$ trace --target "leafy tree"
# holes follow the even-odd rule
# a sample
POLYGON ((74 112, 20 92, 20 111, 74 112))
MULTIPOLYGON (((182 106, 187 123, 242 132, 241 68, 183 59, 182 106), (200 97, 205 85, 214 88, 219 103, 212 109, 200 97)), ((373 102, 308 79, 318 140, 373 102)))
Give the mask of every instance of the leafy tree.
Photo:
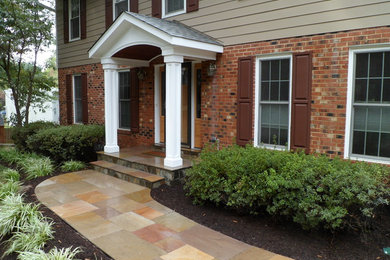
POLYGON ((29 116, 29 108, 35 102, 40 102, 45 95, 46 91, 51 89, 52 80, 39 68, 37 64, 39 53, 52 42, 53 38, 51 31, 53 24, 51 17, 50 11, 40 4, 38 0, 0 0, 0 31, 0 84, 3 89, 11 89, 15 105, 16 113, 16 125, 20 126, 24 124, 28 124, 29 116))

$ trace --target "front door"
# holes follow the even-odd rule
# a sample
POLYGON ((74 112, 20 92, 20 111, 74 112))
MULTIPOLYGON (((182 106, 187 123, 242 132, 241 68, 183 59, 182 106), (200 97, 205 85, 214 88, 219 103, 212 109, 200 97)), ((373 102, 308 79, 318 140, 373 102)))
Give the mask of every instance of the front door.
MULTIPOLYGON (((191 147, 191 63, 182 63, 182 97, 181 104, 182 102, 181 111, 181 142, 183 146, 191 147)), ((163 143, 165 142, 165 103, 166 87, 166 83, 165 68, 161 66, 160 71, 160 132, 160 142, 163 143)))

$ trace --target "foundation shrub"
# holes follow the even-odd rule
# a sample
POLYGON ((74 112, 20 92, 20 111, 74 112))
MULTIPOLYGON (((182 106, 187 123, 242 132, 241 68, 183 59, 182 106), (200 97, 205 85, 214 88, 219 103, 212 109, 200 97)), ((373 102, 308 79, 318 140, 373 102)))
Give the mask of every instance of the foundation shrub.
POLYGON ((52 122, 42 121, 36 121, 38 122, 29 123, 28 125, 21 127, 14 127, 11 134, 11 138, 12 138, 16 147, 20 150, 22 150, 27 151, 28 149, 26 141, 27 141, 28 137, 29 137, 44 129, 52 128, 60 126, 57 124, 52 122))
POLYGON ((45 129, 40 131, 34 135, 28 137, 27 142, 28 149, 42 155, 50 157, 57 162, 61 162, 71 160, 76 160, 89 162, 96 159, 96 155, 95 151, 104 144, 104 126, 94 125, 73 125, 71 126, 63 126, 45 129))
POLYGON ((253 214, 266 213, 281 219, 290 219, 299 224, 305 229, 313 229, 322 228, 334 231, 347 228, 357 228, 365 232, 376 217, 376 212, 389 203, 390 193, 387 181, 390 174, 389 167, 361 162, 354 163, 336 158, 332 160, 324 156, 313 155, 257 148, 249 146, 245 148, 234 146, 217 151, 212 147, 201 152, 200 161, 196 163, 192 169, 186 171, 186 186, 187 194, 192 197, 195 203, 211 202, 218 205, 222 205, 240 211, 246 211, 253 214))

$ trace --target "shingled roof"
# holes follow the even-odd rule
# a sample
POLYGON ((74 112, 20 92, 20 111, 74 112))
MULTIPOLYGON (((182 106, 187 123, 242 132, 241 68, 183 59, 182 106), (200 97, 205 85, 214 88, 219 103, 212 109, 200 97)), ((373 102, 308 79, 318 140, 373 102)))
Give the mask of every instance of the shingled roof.
POLYGON ((178 21, 173 20, 173 21, 169 20, 161 19, 153 17, 131 12, 126 12, 126 13, 147 24, 172 36, 176 37, 208 43, 223 46, 221 42, 208 35, 190 27, 178 21))

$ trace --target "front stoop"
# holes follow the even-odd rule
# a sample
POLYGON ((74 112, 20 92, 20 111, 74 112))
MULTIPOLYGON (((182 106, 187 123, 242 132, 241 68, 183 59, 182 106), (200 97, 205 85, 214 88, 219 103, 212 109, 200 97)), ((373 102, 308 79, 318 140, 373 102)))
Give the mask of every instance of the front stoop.
POLYGON ((113 163, 106 161, 96 161, 90 163, 93 169, 108 175, 119 178, 123 180, 143 186, 152 189, 160 186, 165 183, 164 177, 159 176, 142 171, 113 163))
POLYGON ((192 167, 192 165, 174 168, 161 166, 162 165, 157 165, 153 163, 147 162, 143 162, 126 158, 121 158, 117 155, 107 154, 103 152, 98 152, 97 155, 98 160, 103 161, 109 162, 114 164, 134 169, 148 173, 152 175, 156 175, 165 178, 165 183, 169 184, 174 180, 176 180, 184 178, 186 170, 192 167))

